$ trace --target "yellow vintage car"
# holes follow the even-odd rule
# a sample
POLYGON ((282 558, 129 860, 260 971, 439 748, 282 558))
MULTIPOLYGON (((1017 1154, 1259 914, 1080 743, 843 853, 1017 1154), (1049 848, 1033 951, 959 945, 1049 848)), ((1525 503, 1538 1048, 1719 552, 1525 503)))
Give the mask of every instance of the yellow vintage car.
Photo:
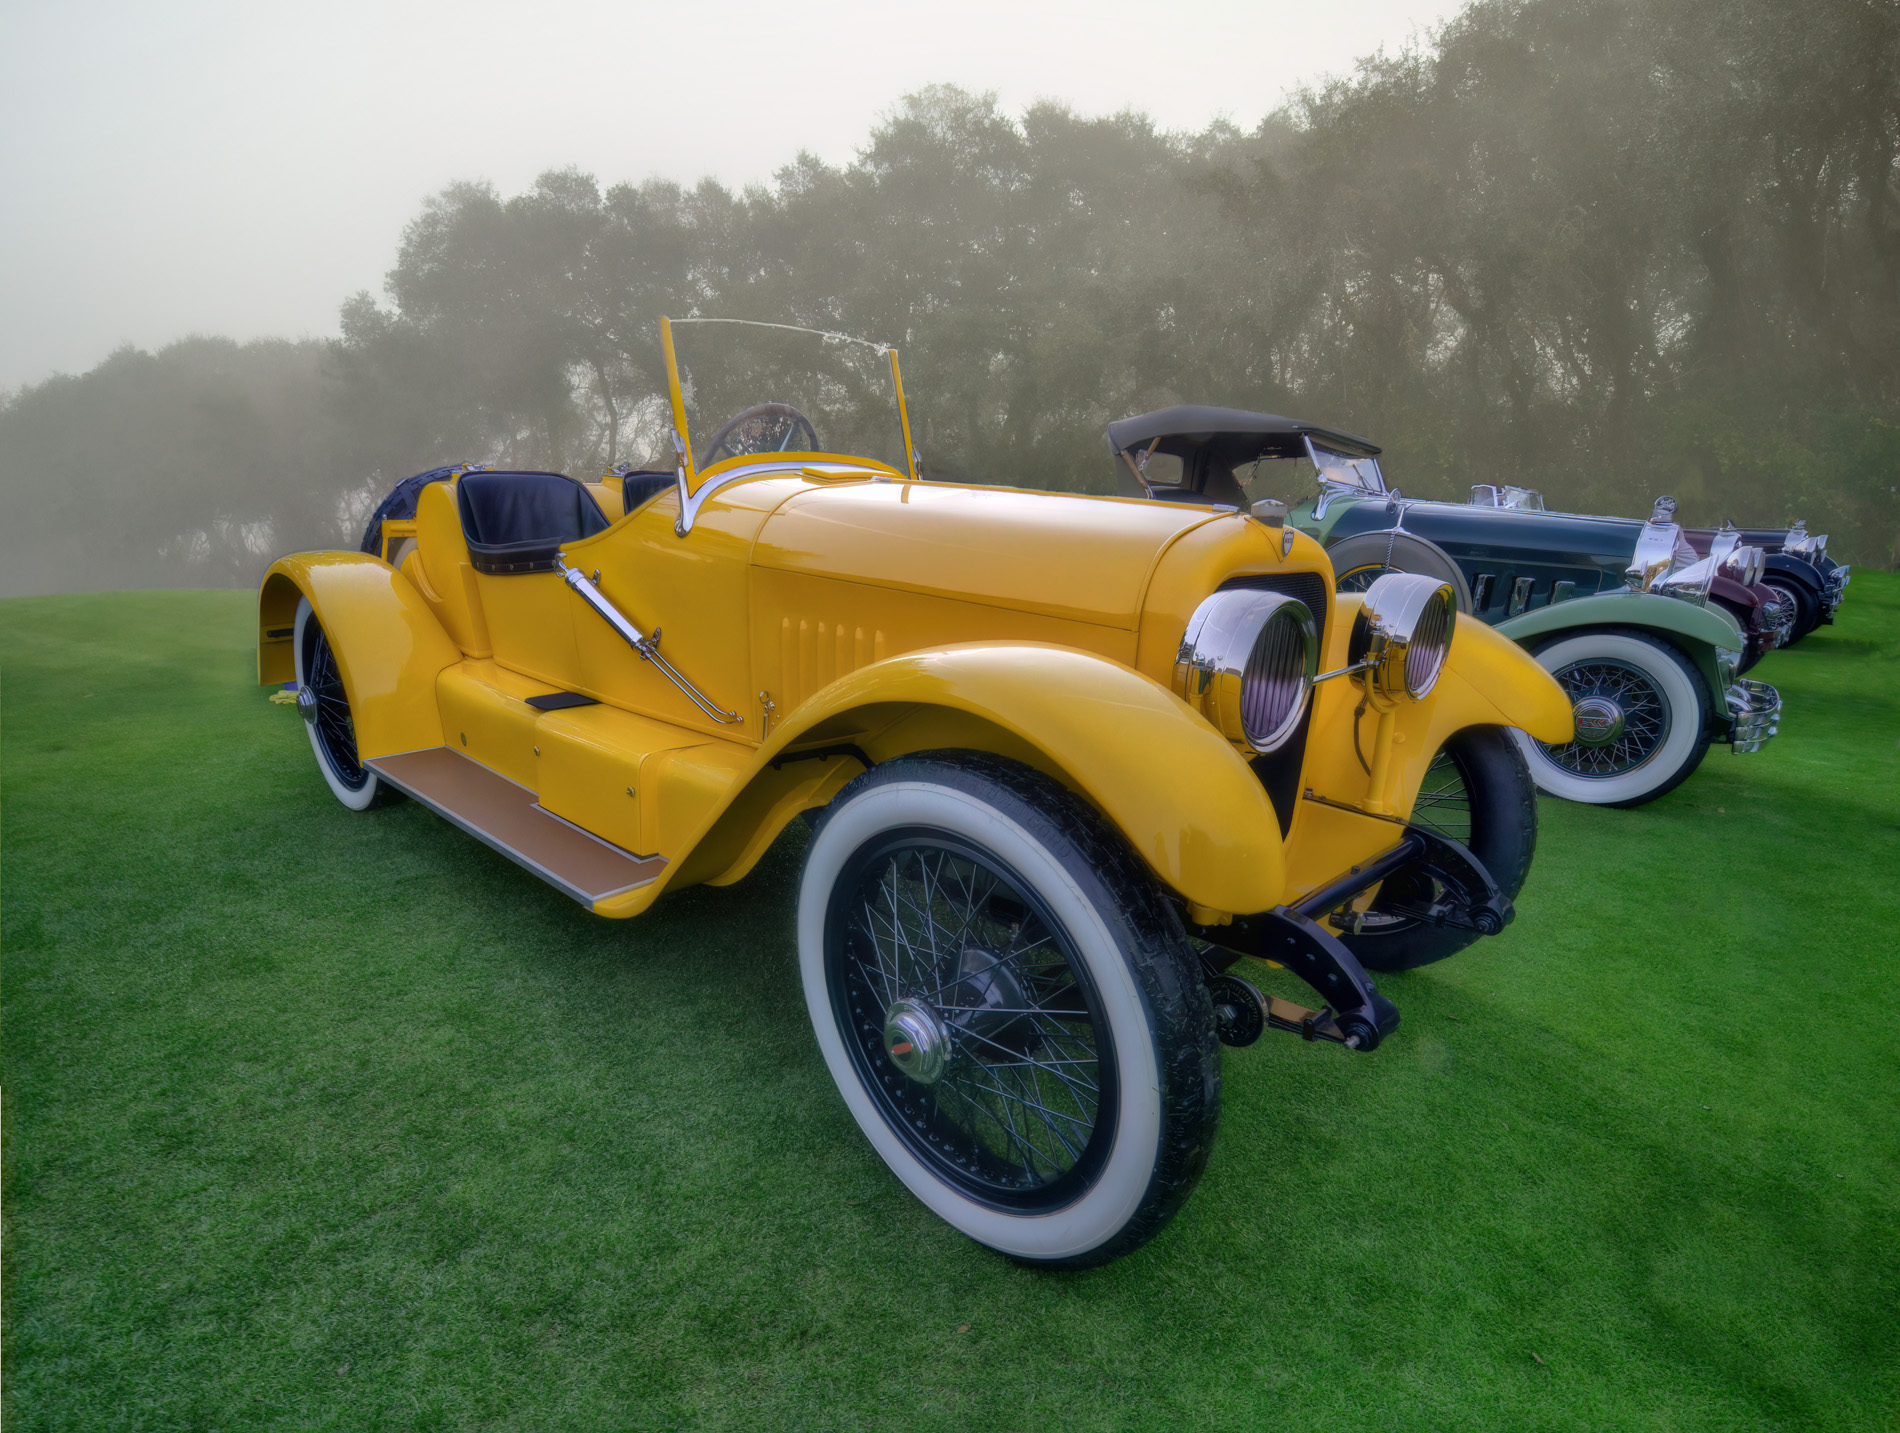
POLYGON ((1463 844, 1408 818, 1441 751, 1517 727, 1546 742, 1570 737, 1568 699, 1514 643, 1458 616, 1450 587, 1423 576, 1389 575, 1361 595, 1336 594, 1326 553, 1270 503, 1245 511, 931 481, 920 475, 895 350, 785 326, 661 321, 669 396, 648 415, 672 466, 580 482, 559 474, 461 467, 427 475, 373 524, 366 551, 298 553, 271 566, 260 594, 259 681, 292 683, 320 773, 341 803, 365 811, 398 794, 418 801, 605 917, 635 917, 672 889, 738 882, 795 817, 810 823, 795 920, 803 988, 822 1054, 865 1137, 915 1196, 972 1239, 1025 1263, 1085 1267, 1145 1243, 1186 1199, 1207 1160, 1220 1115, 1220 1043, 1245 1044, 1270 1026, 1358 1051, 1374 1050, 1399 1019, 1351 948, 1369 914, 1466 941, 1504 928, 1522 868, 1501 884, 1463 844), (1317 1009, 1266 996, 1238 973, 1243 955, 1283 966, 1315 989, 1317 1009))

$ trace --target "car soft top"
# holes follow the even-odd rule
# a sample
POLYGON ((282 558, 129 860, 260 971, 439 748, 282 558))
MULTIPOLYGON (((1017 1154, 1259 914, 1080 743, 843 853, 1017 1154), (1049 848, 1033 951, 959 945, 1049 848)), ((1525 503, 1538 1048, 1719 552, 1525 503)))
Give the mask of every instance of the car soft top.
POLYGON ((1110 422, 1107 431, 1113 454, 1154 445, 1158 451, 1182 456, 1206 449, 1212 460, 1230 468, 1262 458, 1305 458, 1307 438, 1352 457, 1379 456, 1380 448, 1361 437, 1278 416, 1242 410, 1198 405, 1181 405, 1110 422))

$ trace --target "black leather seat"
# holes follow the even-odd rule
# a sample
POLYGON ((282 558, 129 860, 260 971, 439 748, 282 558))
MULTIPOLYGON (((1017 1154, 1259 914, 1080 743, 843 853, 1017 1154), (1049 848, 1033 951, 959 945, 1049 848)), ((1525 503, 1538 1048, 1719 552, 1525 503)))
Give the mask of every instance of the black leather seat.
POLYGON ((472 564, 478 572, 493 575, 510 575, 554 570, 561 545, 604 531, 610 524, 584 485, 559 473, 520 471, 467 473, 457 482, 457 502, 472 564))
POLYGON ((675 486, 677 477, 673 471, 649 470, 627 470, 622 475, 623 509, 629 514, 659 493, 675 486))

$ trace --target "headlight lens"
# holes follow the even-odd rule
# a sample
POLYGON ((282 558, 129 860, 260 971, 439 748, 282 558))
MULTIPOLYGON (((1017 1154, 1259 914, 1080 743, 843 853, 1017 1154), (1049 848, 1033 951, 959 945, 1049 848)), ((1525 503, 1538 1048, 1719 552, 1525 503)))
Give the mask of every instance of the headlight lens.
POLYGON ((1316 626, 1309 608, 1292 597, 1256 589, 1236 589, 1214 593, 1198 607, 1188 623, 1175 663, 1174 689, 1229 739, 1262 754, 1275 751, 1291 737, 1303 714, 1317 667, 1318 647, 1316 626))
MULTIPOLYGON (((1680 598, 1702 605, 1706 600, 1722 555, 1698 558, 1673 520, 1674 500, 1659 498, 1654 516, 1641 528, 1626 576, 1632 589, 1680 598)), ((1735 544, 1732 537, 1724 545, 1724 553, 1735 544)))
POLYGON ((1367 680, 1374 690, 1387 698, 1421 700, 1432 690, 1447 658, 1457 616, 1456 599, 1450 584, 1418 574, 1389 573, 1377 579, 1366 591, 1364 605, 1355 620, 1348 656, 1350 662, 1368 661, 1367 680))

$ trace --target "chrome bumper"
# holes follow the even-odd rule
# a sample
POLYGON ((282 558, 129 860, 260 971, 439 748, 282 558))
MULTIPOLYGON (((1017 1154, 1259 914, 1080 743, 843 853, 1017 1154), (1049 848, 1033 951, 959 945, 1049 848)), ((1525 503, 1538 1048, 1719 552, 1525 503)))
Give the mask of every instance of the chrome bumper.
POLYGON ((1835 612, 1841 604, 1850 580, 1850 567, 1844 564, 1838 566, 1826 574, 1826 583, 1823 598, 1823 604, 1826 617, 1831 621, 1835 612))
POLYGON ((1781 699, 1777 689, 1766 683, 1746 678, 1736 678, 1726 693, 1726 704, 1731 724, 1730 741, 1735 755, 1756 752, 1778 732, 1778 722, 1781 711, 1781 699))

